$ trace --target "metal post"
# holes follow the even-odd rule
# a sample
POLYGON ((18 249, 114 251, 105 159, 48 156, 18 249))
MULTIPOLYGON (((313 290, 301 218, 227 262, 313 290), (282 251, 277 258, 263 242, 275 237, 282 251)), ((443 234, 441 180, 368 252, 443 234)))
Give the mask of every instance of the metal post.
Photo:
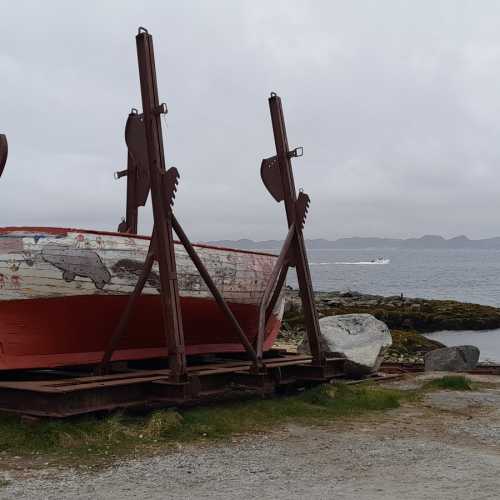
POLYGON ((137 234, 138 230, 138 207, 136 199, 137 181, 137 167, 134 163, 129 152, 128 156, 127 169, 127 195, 126 216, 127 232, 131 234, 137 234))
POLYGON ((104 353, 102 360, 95 370, 96 374, 102 375, 107 372, 109 363, 113 354, 126 331, 132 312, 137 301, 140 296, 149 277, 154 263, 154 255, 152 251, 155 245, 154 240, 155 236, 153 235, 150 242, 150 245, 146 259, 138 281, 133 291, 128 300, 127 305, 113 334, 104 353))
POLYGON ((279 166, 279 172, 281 180, 281 190, 278 194, 278 202, 281 197, 284 201, 289 229, 295 223, 295 235, 293 247, 293 257, 296 268, 300 293, 302 302, 306 329, 314 364, 319 364, 323 362, 319 338, 320 329, 315 305, 311 279, 302 229, 302 223, 297 223, 297 198, 291 162, 291 157, 298 156, 297 151, 290 151, 286 131, 281 100, 278 95, 272 93, 269 99, 269 103, 276 150, 276 159, 279 166))
POLYGON ((160 115, 166 112, 166 106, 159 103, 156 76, 152 36, 143 28, 139 28, 136 40, 141 90, 151 188, 151 193, 156 236, 155 241, 156 247, 155 252, 159 265, 164 336, 166 341, 169 355, 169 365, 175 378, 184 378, 186 374, 186 360, 180 303, 175 261, 174 245, 172 232, 171 219, 168 215, 164 198, 163 183, 162 178, 166 173, 160 115))
POLYGON ((122 177, 127 177, 126 209, 126 218, 122 221, 118 227, 118 232, 121 232, 131 234, 137 234, 138 228, 138 214, 137 191, 137 173, 138 169, 136 164, 134 162, 131 153, 128 151, 127 160, 127 169, 115 173, 115 178, 118 179, 122 177))

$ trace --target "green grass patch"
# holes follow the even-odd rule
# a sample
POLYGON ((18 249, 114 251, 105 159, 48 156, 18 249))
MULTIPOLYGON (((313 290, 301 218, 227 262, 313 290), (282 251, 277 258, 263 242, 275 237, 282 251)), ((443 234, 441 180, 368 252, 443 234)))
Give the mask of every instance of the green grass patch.
POLYGON ((277 425, 292 422, 308 424, 316 424, 325 423, 342 416, 360 414, 367 411, 385 410, 398 407, 402 396, 401 392, 373 386, 357 387, 342 385, 334 387, 326 385, 305 391, 302 395, 264 400, 254 400, 243 403, 221 406, 214 408, 202 408, 187 412, 183 416, 183 424, 174 434, 174 438, 193 440, 201 437, 216 438, 222 438, 239 433, 247 433, 263 431, 277 425))
POLYGON ((306 391, 298 395, 267 399, 255 399, 209 407, 202 407, 179 412, 171 410, 159 410, 144 416, 133 416, 119 413, 103 418, 89 417, 58 421, 42 421, 35 424, 27 424, 14 417, 0 417, 0 451, 18 455, 48 455, 70 461, 88 460, 92 461, 137 451, 152 449, 171 444, 201 440, 221 439, 240 434, 262 432, 290 422, 306 424, 325 424, 339 417, 357 415, 365 412, 386 410, 398 407, 402 398, 407 397, 403 391, 382 388, 375 385, 366 384, 357 386, 339 385, 324 385, 306 391))
POLYGON ((444 376, 440 378, 432 380, 428 382, 424 385, 424 389, 441 389, 448 390, 465 391, 469 391, 473 389, 471 380, 463 376, 455 375, 457 376, 452 375, 448 376, 444 376))

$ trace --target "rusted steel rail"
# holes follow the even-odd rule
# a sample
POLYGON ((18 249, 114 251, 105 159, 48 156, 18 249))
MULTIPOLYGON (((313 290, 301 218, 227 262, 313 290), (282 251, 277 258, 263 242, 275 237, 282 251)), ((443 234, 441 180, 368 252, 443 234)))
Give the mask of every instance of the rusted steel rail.
MULTIPOLYGON (((188 380, 185 384, 175 381, 169 368, 151 369, 125 369, 120 372, 96 376, 68 371, 41 371, 0 377, 0 411, 9 413, 40 417, 52 417, 61 418, 101 411, 113 410, 119 408, 145 408, 178 406, 198 404, 232 394, 237 395, 242 391, 268 395, 281 388, 302 386, 306 384, 326 382, 321 374, 307 370, 311 365, 311 357, 306 355, 272 352, 265 357, 266 372, 255 373, 253 360, 219 359, 215 362, 195 364, 187 367, 188 380)), ((338 358, 336 375, 340 377, 343 358, 338 358)))

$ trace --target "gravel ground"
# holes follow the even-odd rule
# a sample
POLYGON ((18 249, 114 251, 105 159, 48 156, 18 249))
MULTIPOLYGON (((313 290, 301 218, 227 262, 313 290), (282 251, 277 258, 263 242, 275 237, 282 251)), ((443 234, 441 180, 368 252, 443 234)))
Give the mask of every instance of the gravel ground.
MULTIPOLYGON (((10 470, 2 473, 11 482, 0 490, 0 499, 165 499, 169 498, 246 499, 403 499, 497 499, 500 494, 500 385, 480 390, 460 393, 441 391, 428 394, 424 401, 381 414, 372 414, 351 420, 337 421, 329 427, 311 428, 293 426, 265 435, 242 438, 222 445, 190 446, 160 455, 127 461, 99 471, 44 469, 29 471, 10 470)), ((408 381, 397 382, 403 386, 408 381)))

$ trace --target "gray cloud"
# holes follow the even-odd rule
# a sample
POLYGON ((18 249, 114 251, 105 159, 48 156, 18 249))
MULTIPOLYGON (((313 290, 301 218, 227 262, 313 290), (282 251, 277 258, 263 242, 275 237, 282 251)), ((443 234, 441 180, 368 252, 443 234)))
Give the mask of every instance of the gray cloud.
MULTIPOLYGON (((240 237, 277 238, 285 233, 283 209, 265 192, 259 177, 260 160, 274 152, 266 98, 271 90, 279 92, 284 101, 290 144, 305 146, 305 157, 295 162, 297 184, 311 194, 312 204, 307 229, 308 237, 373 236, 416 236, 426 233, 480 237, 500 234, 496 213, 499 196, 500 134, 500 35, 497 28, 500 6, 494 2, 421 1, 297 2, 229 1, 191 2, 18 2, 3 7, 0 40, 0 130, 8 134, 11 155, 0 183, 0 225, 57 225, 115 229, 124 210, 124 184, 113 181, 112 172, 124 167, 126 153, 122 133, 129 108, 140 104, 134 37, 138 25, 144 25, 154 34, 160 94, 169 106, 166 150, 168 163, 178 167, 182 176, 175 210, 194 240, 240 237)), ((142 228, 148 232, 152 218, 147 210, 142 217, 142 228)))

